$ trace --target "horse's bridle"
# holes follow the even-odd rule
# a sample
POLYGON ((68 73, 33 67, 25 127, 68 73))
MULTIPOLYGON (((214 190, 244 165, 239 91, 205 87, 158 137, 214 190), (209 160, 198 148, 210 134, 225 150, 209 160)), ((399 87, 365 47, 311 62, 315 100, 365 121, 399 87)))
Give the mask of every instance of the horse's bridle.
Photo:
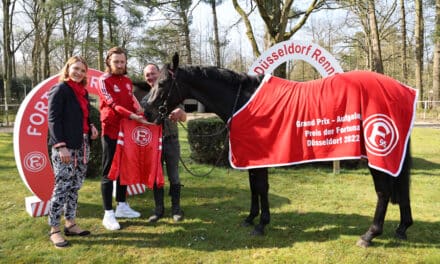
POLYGON ((179 98, 181 97, 180 94, 178 84, 176 80, 177 76, 177 71, 178 69, 175 70, 175 72, 169 69, 168 68, 168 73, 170 74, 172 78, 172 82, 165 99, 163 102, 163 104, 158 107, 159 117, 160 115, 160 120, 164 120, 167 116, 168 108, 168 103, 167 103, 170 97, 170 96, 174 86, 175 87, 177 94, 179 98))
MULTIPOLYGON (((179 86, 176 80, 177 78, 177 74, 178 68, 174 71, 168 69, 168 73, 172 76, 172 82, 169 89, 166 97, 162 104, 158 108, 160 119, 163 120, 167 118, 168 106, 168 100, 174 87, 175 87, 178 98, 181 98, 181 94, 179 90, 179 86)), ((210 171, 202 175, 198 175, 192 172, 186 165, 182 158, 179 155, 179 159, 183 166, 191 175, 200 177, 204 176, 209 175, 218 164, 224 154, 222 153, 217 160, 213 166, 210 171)), ((236 109, 242 89, 242 85, 240 83, 231 113, 231 119, 236 109)), ((224 129, 231 130, 226 123, 224 127, 220 132, 221 133, 224 129)), ((224 144, 226 147, 228 137, 226 136, 224 144)), ((213 136, 211 135, 201 135, 204 136, 213 136)), ((225 147, 222 152, 226 150, 225 147)), ((220 134, 218 132, 214 134, 220 134)), ((185 128, 183 124, 181 125, 185 128)))
MULTIPOLYGON (((171 75, 172 81, 170 88, 164 101, 163 100, 163 104, 158 107, 159 117, 160 115, 160 120, 164 120, 167 116, 166 117, 168 110, 168 103, 167 103, 173 89, 173 87, 175 87, 178 98, 182 97, 180 92, 179 90, 179 86, 176 80, 177 80, 177 76, 178 68, 176 68, 175 71, 168 69, 167 69, 169 74, 171 75)), ((231 112, 230 119, 233 115, 237 107, 239 98, 241 94, 242 86, 240 83, 237 93, 231 112)))

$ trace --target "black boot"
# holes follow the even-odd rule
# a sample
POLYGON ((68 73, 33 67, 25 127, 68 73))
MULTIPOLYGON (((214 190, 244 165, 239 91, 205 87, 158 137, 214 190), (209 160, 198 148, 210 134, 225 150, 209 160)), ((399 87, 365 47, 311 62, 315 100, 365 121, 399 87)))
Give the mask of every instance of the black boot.
POLYGON ((153 215, 149 217, 148 222, 152 223, 156 222, 161 218, 163 217, 164 213, 164 188, 158 188, 155 183, 153 190, 154 198, 155 202, 155 206, 154 213, 153 215))
POLYGON ((170 191, 172 206, 172 217, 175 223, 183 220, 184 214, 180 207, 180 197, 181 185, 179 184, 172 184, 170 187, 170 191))

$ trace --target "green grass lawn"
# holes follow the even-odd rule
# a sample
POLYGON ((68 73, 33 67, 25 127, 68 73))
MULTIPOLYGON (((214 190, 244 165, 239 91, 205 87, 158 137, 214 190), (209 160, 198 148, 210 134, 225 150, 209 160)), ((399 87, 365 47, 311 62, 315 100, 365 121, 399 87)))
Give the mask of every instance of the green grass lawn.
MULTIPOLYGON (((122 230, 109 232, 103 228, 101 222, 103 214, 99 177, 87 179, 80 193, 78 223, 82 227, 92 231, 92 235, 85 238, 68 238, 72 245, 67 249, 55 249, 49 241, 47 217, 32 218, 25 210, 24 197, 32 195, 23 184, 16 168, 13 155, 12 134, 0 134, 0 211, 0 263, 7 263, 440 263, 440 129, 414 128, 412 140, 412 152, 414 159, 411 194, 414 224, 408 231, 408 241, 398 241, 392 237, 399 220, 398 206, 389 206, 383 235, 375 240, 370 248, 364 249, 355 245, 360 235, 364 233, 371 223, 376 201, 372 179, 366 168, 350 170, 342 169, 341 174, 333 175, 331 167, 308 165, 288 169, 280 168, 270 170, 270 188, 271 220, 263 237, 249 236, 250 228, 241 227, 240 223, 248 212, 250 201, 247 172, 217 167, 209 176, 195 178, 181 168, 181 176, 183 185, 182 206, 185 212, 185 221, 174 224, 170 218, 165 218, 154 224, 146 223, 153 207, 152 191, 128 198, 131 206, 142 213, 141 219, 121 220, 122 230)), ((189 155, 185 132, 181 130, 182 154, 191 169, 200 174, 209 171, 210 167, 191 163, 186 159, 189 155)), ((165 203, 169 214, 170 199, 167 195, 165 203)))

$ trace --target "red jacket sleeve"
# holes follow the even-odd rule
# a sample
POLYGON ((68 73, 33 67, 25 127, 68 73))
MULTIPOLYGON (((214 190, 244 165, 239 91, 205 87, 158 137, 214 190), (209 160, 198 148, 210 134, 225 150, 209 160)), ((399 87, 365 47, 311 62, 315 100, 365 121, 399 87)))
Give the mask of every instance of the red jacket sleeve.
MULTIPOLYGON (((101 78, 99 82, 99 85, 98 94, 101 99, 101 101, 113 109, 119 114, 126 118, 129 118, 130 114, 132 114, 132 112, 126 108, 120 105, 116 104, 111 94, 107 88, 106 80, 105 78, 101 78)), ((137 105, 136 104, 133 100, 133 105, 137 105)))

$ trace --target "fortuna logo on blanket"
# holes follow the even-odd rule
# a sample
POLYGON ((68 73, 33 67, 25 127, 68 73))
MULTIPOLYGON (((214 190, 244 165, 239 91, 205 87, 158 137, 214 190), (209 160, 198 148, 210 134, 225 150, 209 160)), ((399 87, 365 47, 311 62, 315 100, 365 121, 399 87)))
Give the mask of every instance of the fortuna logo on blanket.
POLYGON ((268 75, 246 105, 236 112, 230 122, 230 150, 229 157, 231 165, 235 168, 244 169, 273 166, 282 166, 309 162, 363 158, 367 158, 370 166, 395 176, 399 174, 414 120, 417 91, 387 76, 367 71, 355 71, 307 82, 295 82, 268 75))
POLYGON ((109 179, 115 180, 119 178, 122 185, 140 184, 145 184, 148 188, 152 189, 155 182, 159 188, 164 185, 164 180, 161 162, 162 144, 161 140, 162 134, 162 126, 158 125, 144 125, 129 119, 122 119, 120 125, 120 130, 117 142, 116 150, 108 176, 109 179))

